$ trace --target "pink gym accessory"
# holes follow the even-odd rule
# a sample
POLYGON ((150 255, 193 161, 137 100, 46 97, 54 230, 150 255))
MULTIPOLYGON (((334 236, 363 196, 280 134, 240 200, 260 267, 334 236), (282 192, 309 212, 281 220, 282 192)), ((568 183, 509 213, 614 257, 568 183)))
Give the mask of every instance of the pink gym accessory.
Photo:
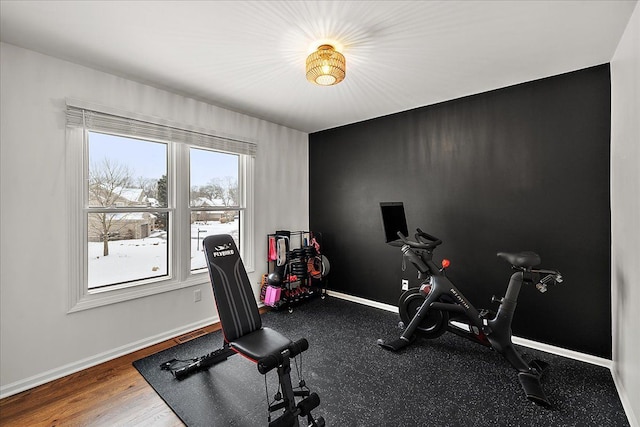
POLYGON ((269 239, 269 249, 268 260, 271 261, 275 261, 277 258, 276 244, 276 240, 274 236, 270 236, 269 239))
POLYGON ((281 290, 281 288, 273 286, 268 286, 267 289, 264 302, 268 305, 273 306, 280 300, 281 290))

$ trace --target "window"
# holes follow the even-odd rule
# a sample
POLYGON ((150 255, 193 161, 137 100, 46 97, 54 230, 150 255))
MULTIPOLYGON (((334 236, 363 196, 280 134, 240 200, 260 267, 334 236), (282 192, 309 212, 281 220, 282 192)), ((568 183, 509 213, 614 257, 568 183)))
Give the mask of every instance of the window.
POLYGON ((86 196, 87 252, 87 285, 89 290, 153 279, 169 277, 169 250, 171 242, 167 227, 173 214, 167 203, 167 158, 168 144, 88 131, 88 155, 86 196))
POLYGON ((202 132, 119 114, 106 113, 68 103, 67 110, 70 197, 71 273, 70 312, 76 311, 202 283, 209 280, 201 241, 209 234, 227 233, 235 239, 248 270, 253 268, 252 209, 252 185, 254 144, 218 137, 202 132))
POLYGON ((228 234, 233 237, 238 248, 243 247, 240 243, 240 212, 238 181, 239 156, 231 154, 191 147, 189 151, 190 167, 190 198, 191 250, 191 271, 196 271, 208 268, 202 249, 201 240, 209 234, 228 234))

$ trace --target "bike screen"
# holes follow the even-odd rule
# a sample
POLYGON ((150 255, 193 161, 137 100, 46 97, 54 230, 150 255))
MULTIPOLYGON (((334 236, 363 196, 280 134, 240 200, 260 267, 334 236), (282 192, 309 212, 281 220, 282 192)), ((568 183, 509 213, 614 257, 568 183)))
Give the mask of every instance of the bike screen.
POLYGON ((381 202, 380 205, 386 244, 398 240, 399 240, 397 232, 401 232, 405 236, 409 236, 403 202, 381 202))

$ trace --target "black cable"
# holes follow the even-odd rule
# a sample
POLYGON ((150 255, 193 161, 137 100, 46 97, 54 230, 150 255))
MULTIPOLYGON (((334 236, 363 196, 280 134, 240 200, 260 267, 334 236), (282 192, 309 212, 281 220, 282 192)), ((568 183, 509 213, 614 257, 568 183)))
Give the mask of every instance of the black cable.
POLYGON ((294 359, 294 363, 296 367, 296 370, 298 377, 299 380, 303 379, 302 376, 302 368, 303 364, 302 353, 301 353, 298 355, 300 359, 300 363, 298 366, 298 357, 295 357, 294 359))
POLYGON ((303 373, 303 359, 302 354, 301 352, 298 356, 300 357, 300 363, 298 366, 298 357, 294 357, 294 363, 296 368, 296 372, 298 377, 298 388, 301 390, 311 391, 310 390, 306 385, 306 381, 304 380, 303 373))
POLYGON ((263 375, 264 379, 265 390, 267 405, 268 417, 268 421, 270 424, 271 420, 271 411, 269 410, 270 406, 268 389, 266 375, 263 375))
POLYGON ((264 374, 265 391, 267 404, 268 417, 268 421, 271 422, 271 413, 272 413, 271 409, 273 405, 273 404, 282 399, 281 394, 281 386, 279 382, 278 383, 278 388, 276 393, 274 396, 273 400, 270 400, 268 389, 267 380, 267 374, 264 374))

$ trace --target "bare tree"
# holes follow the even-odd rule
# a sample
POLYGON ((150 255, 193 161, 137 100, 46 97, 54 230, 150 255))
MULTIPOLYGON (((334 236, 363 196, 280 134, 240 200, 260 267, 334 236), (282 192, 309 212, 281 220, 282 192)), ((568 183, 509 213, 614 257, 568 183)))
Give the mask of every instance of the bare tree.
POLYGON ((212 201, 221 198, 222 189, 219 185, 215 184, 212 179, 207 185, 200 186, 200 187, 192 187, 192 200, 202 197, 206 198, 212 201))
POLYGON ((218 180, 219 184, 222 188, 222 199, 225 206, 238 205, 238 187, 237 180, 235 180, 231 177, 227 176, 218 180))
POLYGON ((212 200, 217 199, 222 201, 224 206, 231 206, 237 204, 237 198, 238 188, 237 181, 228 176, 223 178, 213 178, 206 186, 200 187, 200 191, 212 200))
MULTIPOLYGON (((229 176, 211 179, 206 185, 198 187, 194 185, 191 189, 191 199, 194 200, 200 197, 204 197, 212 201, 216 200, 220 200, 225 207, 233 206, 238 204, 238 187, 237 180, 229 176)), ((234 214, 232 211, 223 216, 228 220, 233 220, 234 214)))
POLYGON ((157 186, 158 180, 156 179, 139 176, 135 181, 135 187, 143 190, 144 195, 148 198, 153 198, 157 199, 157 186))
MULTIPOLYGON (((91 163, 89 170, 89 204, 93 207, 111 207, 122 203, 127 200, 122 197, 123 191, 132 185, 132 174, 129 168, 125 165, 114 162, 106 157, 100 163, 91 163)), ((116 227, 122 228, 124 223, 122 214, 110 213, 97 213, 98 222, 90 223, 99 233, 103 242, 103 256, 109 256, 109 248, 108 244, 110 237, 119 231, 116 227)))

